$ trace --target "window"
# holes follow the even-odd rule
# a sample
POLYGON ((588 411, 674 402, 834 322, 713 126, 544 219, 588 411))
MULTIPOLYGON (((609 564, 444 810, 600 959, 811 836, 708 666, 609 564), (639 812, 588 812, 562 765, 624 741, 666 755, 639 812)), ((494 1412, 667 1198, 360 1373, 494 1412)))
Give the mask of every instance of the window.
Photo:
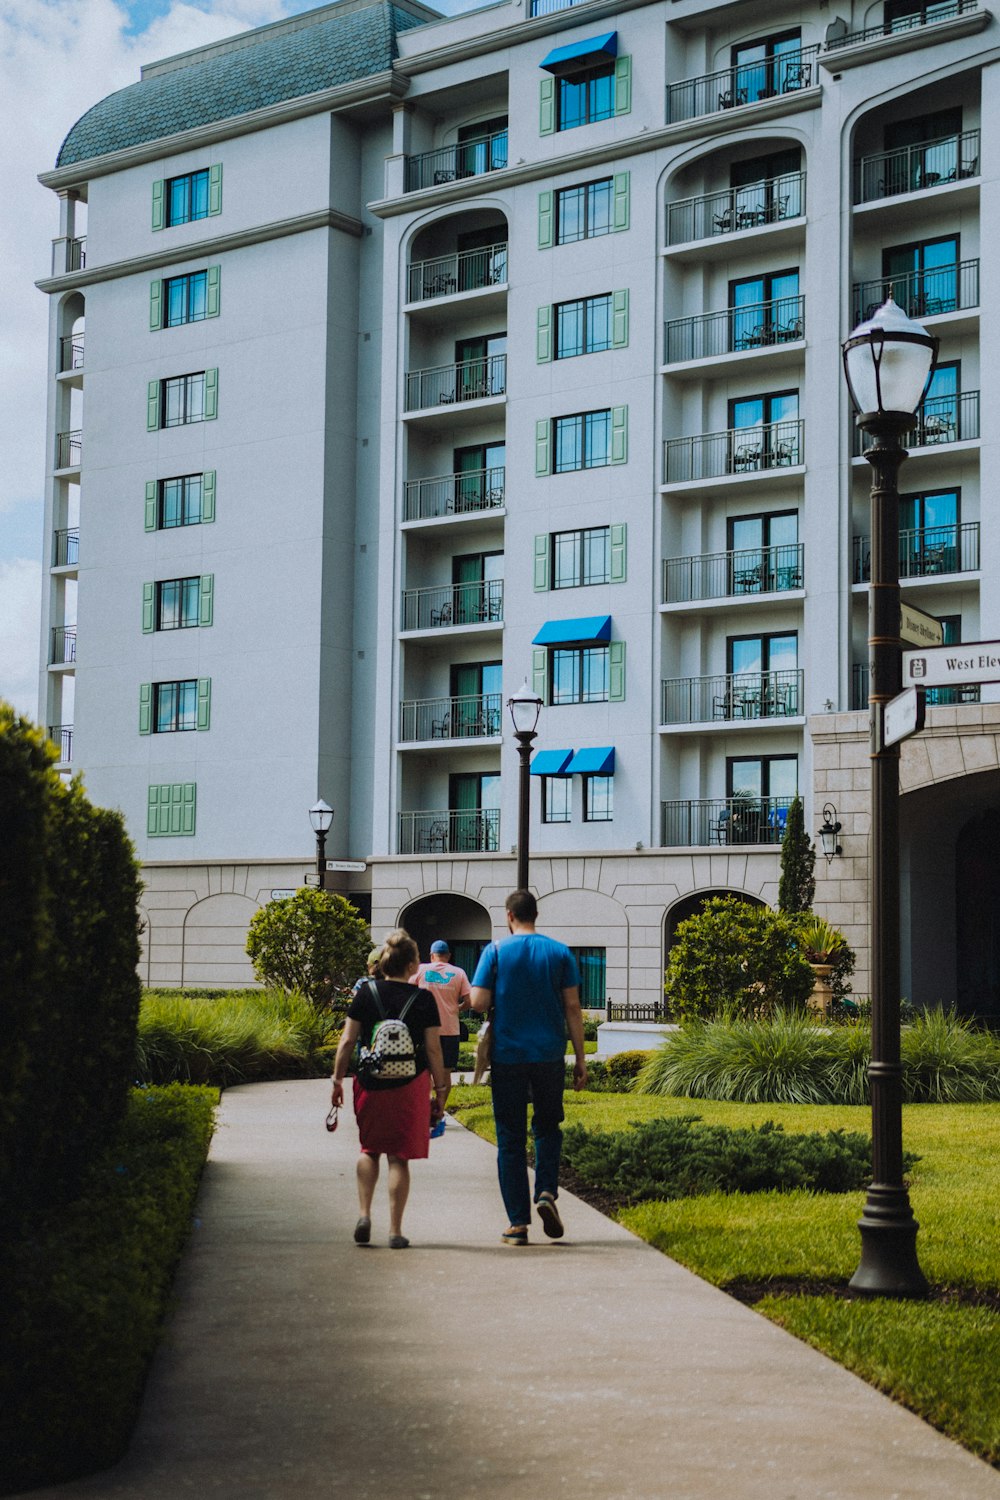
MULTIPOLYGON (((900 496, 900 571, 902 577, 925 576, 960 571, 962 566, 959 542, 960 492, 955 488, 900 496)), ((957 639, 953 642, 946 639, 945 644, 957 643, 957 639)))
POLYGON ((165 325, 171 327, 207 318, 207 294, 208 272, 205 270, 167 279, 164 283, 165 303, 165 325))
POLYGON ((198 679, 153 684, 153 733, 161 733, 197 730, 198 690, 198 679))
POLYGON ((801 170, 801 152, 798 147, 734 162, 729 168, 736 227, 744 228, 797 216, 803 212, 803 186, 801 170))
POLYGON ((166 223, 168 227, 207 217, 210 211, 210 174, 208 168, 168 180, 166 186, 166 223))
POLYGON ((730 282, 729 304, 731 311, 729 348, 734 351, 758 347, 802 337, 802 309, 799 294, 799 268, 794 268, 730 282))
POLYGON ((885 0, 884 27, 887 32, 896 32, 931 23, 940 19, 948 19, 972 7, 966 0, 934 0, 885 0))
POLYGON ((733 434, 732 468, 736 473, 781 465, 795 465, 801 461, 799 449, 798 391, 784 391, 731 400, 729 404, 729 425, 733 434))
POLYGON ((606 1004, 607 997, 606 980, 606 949, 601 947, 572 947, 571 951, 576 959, 580 974, 580 996, 583 1007, 601 1006, 606 1004))
POLYGON ((449 776, 450 852, 497 852, 499 844, 500 776, 493 773, 454 773, 449 776))
POLYGON ((498 442, 458 448, 453 452, 455 481, 453 505, 454 513, 463 513, 503 505, 505 493, 505 442, 498 442))
POLYGON ((605 702, 609 700, 609 650, 607 644, 593 646, 557 647, 552 649, 550 655, 550 669, 551 675, 549 701, 554 705, 576 703, 605 702))
POLYGON ((607 178, 561 190, 556 193, 556 227, 555 242, 560 245, 613 232, 613 179, 607 178))
POLYGON ((506 357, 507 339, 506 332, 457 340, 455 346, 456 376, 456 400, 463 401, 504 394, 506 387, 506 357))
POLYGON ((727 642, 728 670, 731 675, 730 689, 733 701, 725 717, 757 718, 800 714, 797 650, 797 633, 786 634, 760 635, 729 638, 727 642))
POLYGON ((162 426, 166 428, 198 422, 205 420, 205 372, 170 378, 162 381, 162 426))
POLYGON ((611 410, 606 409, 558 418, 554 420, 555 472, 560 473, 605 466, 611 462, 611 410))
POLYGON ((961 431, 960 360, 937 364, 917 414, 917 440, 920 445, 955 441, 963 435, 961 431))
POLYGON ((507 115, 460 127, 457 133, 459 147, 456 153, 457 177, 463 178, 506 167, 508 156, 507 115))
POLYGON ((609 822, 613 820, 613 794, 614 776, 595 775, 583 777, 583 822, 609 822))
POLYGON ((731 843, 780 843, 784 834, 788 809, 798 792, 797 757, 793 756, 759 756, 727 759, 727 805, 724 818, 724 841, 731 843))
POLYGON ((556 359, 603 351, 612 347, 612 293, 556 304, 556 326, 555 355, 556 359))
POLYGON ((565 130, 611 118, 615 113, 615 63, 611 61, 556 79, 557 130, 565 130))
MULTIPOLYGON (((893 299, 906 311, 908 316, 917 318, 953 311, 959 307, 958 286, 959 236, 948 236, 941 238, 892 247, 883 251, 883 279, 891 282, 893 299)), ((879 288, 876 304, 869 313, 867 306, 869 300, 866 296, 863 317, 870 317, 884 298, 885 288, 879 288)))
POLYGON ((796 512, 781 512, 730 518, 728 525, 728 548, 732 567, 731 591, 737 595, 794 589, 802 587, 801 556, 798 541, 798 517, 796 512))
POLYGON ((182 526, 200 524, 203 519, 203 501, 206 477, 203 473, 159 480, 157 500, 157 529, 171 529, 182 526))
POLYGON ((961 158, 962 107, 955 107, 904 120, 887 123, 884 134, 885 150, 896 154, 880 168, 885 178, 885 189, 894 193, 926 189, 941 182, 954 180, 960 175, 971 175, 974 169, 961 158))
POLYGON ((551 776, 542 776, 542 823, 571 823, 572 789, 571 777, 551 776))
POLYGON ((801 32, 797 29, 733 47, 731 53, 735 93, 731 102, 742 104, 772 97, 803 86, 804 79, 800 56, 801 48, 801 32))
POLYGON ((556 533, 551 536, 552 558, 552 588, 557 589, 610 582, 610 526, 581 530, 556 533))
POLYGON ((480 623, 501 620, 503 616, 503 570, 504 554, 499 552, 458 555, 452 559, 452 624, 480 623))
POLYGON ((159 631, 195 627, 199 625, 201 578, 197 576, 158 582, 156 586, 155 629, 159 631))
POLYGON ((502 664, 498 662, 469 662, 452 665, 450 669, 450 718, 448 729, 451 737, 500 735, 502 727, 502 664))

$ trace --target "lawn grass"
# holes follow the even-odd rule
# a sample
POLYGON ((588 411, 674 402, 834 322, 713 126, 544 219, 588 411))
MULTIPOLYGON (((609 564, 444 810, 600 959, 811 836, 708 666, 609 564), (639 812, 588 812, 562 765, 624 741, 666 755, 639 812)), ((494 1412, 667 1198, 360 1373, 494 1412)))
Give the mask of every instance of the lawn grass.
MULTIPOLYGON (((990 1462, 1000 1463, 1000 1405, 996 1397, 1000 1350, 1000 1311, 963 1302, 853 1301, 830 1295, 765 1295, 755 1309, 831 1356, 990 1462)), ((860 1242, 857 1226, 865 1194, 831 1194, 790 1193, 716 1194, 667 1202, 644 1203, 620 1213, 620 1221, 637 1235, 717 1286, 788 1281, 846 1284, 858 1265, 860 1242)), ((904 1145, 920 1157, 910 1176, 911 1201, 920 1225, 917 1248, 922 1268, 935 1289, 1000 1293, 1000 1104, 908 1105, 903 1110, 904 1145)), ((634 1121, 693 1114, 706 1122, 748 1127, 772 1119, 789 1131, 839 1130, 871 1132, 869 1107, 748 1104, 586 1092, 565 1095, 566 1119, 592 1130, 621 1130, 634 1121)), ((457 1088, 448 1103, 466 1126, 495 1141, 488 1088, 457 1088)))

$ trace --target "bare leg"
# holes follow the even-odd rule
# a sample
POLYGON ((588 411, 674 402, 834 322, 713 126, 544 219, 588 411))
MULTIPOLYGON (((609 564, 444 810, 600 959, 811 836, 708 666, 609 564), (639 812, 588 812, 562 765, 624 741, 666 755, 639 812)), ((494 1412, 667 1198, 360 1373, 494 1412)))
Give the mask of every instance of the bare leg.
POLYGON ((361 1153, 357 1163, 357 1182, 360 1214, 364 1217, 370 1217, 373 1194, 379 1175, 380 1161, 379 1157, 361 1153))
POLYGON ((389 1196, 390 1218, 390 1235, 396 1236, 402 1235, 402 1217, 409 1196, 410 1182, 409 1164, 407 1160, 389 1155, 388 1159, 389 1163, 389 1196))

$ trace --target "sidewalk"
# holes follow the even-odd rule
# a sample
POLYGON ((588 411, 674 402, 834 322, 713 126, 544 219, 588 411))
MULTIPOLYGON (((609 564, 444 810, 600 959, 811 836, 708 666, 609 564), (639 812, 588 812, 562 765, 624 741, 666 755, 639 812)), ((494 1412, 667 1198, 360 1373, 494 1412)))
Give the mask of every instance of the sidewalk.
POLYGON ((356 1133, 349 1109, 332 1137, 322 1127, 330 1085, 324 1080, 247 1086, 226 1092, 199 1203, 200 1221, 178 1278, 176 1310, 153 1370, 132 1449, 117 1468, 82 1482, 32 1492, 33 1500, 102 1496, 173 1500, 188 1493, 230 1500, 515 1500, 558 1494, 596 1500, 885 1500, 999 1500, 1000 1475, 838 1366, 659 1254, 577 1199, 561 1197, 568 1238, 553 1244, 534 1228, 529 1249, 504 1248, 494 1149, 451 1121, 426 1162, 416 1162, 405 1226, 411 1250, 388 1251, 385 1185, 378 1186, 372 1246, 354 1247, 356 1133))

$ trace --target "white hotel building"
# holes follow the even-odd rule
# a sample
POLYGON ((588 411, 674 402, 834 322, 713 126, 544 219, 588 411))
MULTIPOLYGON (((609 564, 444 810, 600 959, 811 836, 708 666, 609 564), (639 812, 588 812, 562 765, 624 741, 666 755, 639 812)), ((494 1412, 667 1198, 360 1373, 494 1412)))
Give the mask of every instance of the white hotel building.
MULTIPOLYGON (((1000 224, 1000 25, 978 0, 830 0, 762 6, 750 0, 508 0, 450 19, 413 0, 346 0, 144 68, 141 81, 98 103, 72 128, 45 182, 60 200, 49 293, 51 313, 42 719, 96 802, 122 808, 145 868, 143 977, 154 984, 235 984, 251 977, 242 946, 249 917, 275 891, 299 885, 314 856, 307 809, 321 796, 336 809, 327 854, 364 868, 330 875, 383 929, 402 921, 425 944, 443 935, 467 963, 496 929, 515 874, 518 762, 503 703, 527 676, 544 700, 532 773, 531 871, 545 926, 583 952, 588 1000, 655 1001, 673 926, 710 890, 775 901, 784 810, 798 789, 812 833, 833 805, 843 852, 818 864, 817 905, 858 948, 858 990, 867 988, 869 783, 866 696, 869 466, 858 454, 838 346, 887 289, 941 339, 940 365, 908 443, 899 549, 907 601, 944 618, 950 641, 1000 637, 1000 507, 989 487, 1000 427, 1000 260, 981 251, 1000 224)), ((969 686, 932 693, 927 729, 902 749, 903 989, 913 1000, 1000 1011, 1000 706, 997 688, 969 686)))

